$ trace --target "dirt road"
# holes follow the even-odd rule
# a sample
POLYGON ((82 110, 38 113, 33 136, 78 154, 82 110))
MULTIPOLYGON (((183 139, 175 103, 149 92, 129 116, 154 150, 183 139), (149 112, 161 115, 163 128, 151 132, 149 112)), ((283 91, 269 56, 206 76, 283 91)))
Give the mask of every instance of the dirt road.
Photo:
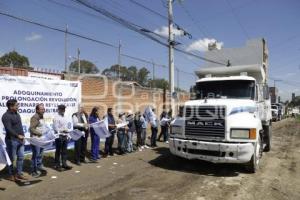
POLYGON ((168 150, 167 145, 162 144, 156 149, 139 152, 124 156, 116 156, 102 160, 97 164, 88 164, 78 167, 74 167, 71 171, 61 172, 57 172, 49 168, 48 175, 37 179, 32 179, 29 185, 23 184, 17 184, 4 180, 0 181, 0 187, 5 187, 5 191, 0 191, 0 199, 20 199, 24 200, 29 199, 118 199, 126 200, 133 199, 141 200, 158 199, 186 199, 190 200, 227 199, 265 199, 263 200, 276 199, 280 200, 287 199, 300 199, 300 123, 293 120, 289 119, 273 124, 273 148, 271 152, 265 153, 261 162, 260 170, 255 174, 247 174, 241 165, 219 164, 213 164, 201 161, 190 161, 177 158, 171 155, 168 150))

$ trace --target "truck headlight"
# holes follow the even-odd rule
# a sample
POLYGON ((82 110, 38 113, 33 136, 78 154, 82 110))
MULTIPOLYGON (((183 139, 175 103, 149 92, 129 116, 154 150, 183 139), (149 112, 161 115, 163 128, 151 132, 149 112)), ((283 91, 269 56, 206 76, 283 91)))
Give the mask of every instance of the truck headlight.
POLYGON ((171 126, 170 133, 171 134, 182 134, 182 133, 183 130, 181 126, 171 126))
POLYGON ((231 132, 230 137, 234 139, 256 139, 256 129, 254 128, 252 129, 231 129, 231 132))

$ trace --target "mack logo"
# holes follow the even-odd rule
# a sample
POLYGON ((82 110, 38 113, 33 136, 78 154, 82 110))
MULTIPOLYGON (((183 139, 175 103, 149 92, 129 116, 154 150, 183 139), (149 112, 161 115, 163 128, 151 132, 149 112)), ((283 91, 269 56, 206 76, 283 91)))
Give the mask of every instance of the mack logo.
POLYGON ((187 125, 202 126, 213 126, 222 127, 224 126, 222 122, 206 121, 189 121, 188 120, 187 125))

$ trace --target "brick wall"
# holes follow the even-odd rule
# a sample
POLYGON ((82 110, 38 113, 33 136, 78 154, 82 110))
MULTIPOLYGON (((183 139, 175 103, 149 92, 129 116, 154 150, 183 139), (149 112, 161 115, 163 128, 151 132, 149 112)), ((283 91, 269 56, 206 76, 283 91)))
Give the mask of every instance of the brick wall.
MULTIPOLYGON (((135 112, 139 111, 144 112, 145 108, 150 105, 156 108, 158 114, 160 114, 164 108, 167 112, 169 109, 168 103, 170 98, 166 95, 167 91, 163 91, 162 89, 157 89, 145 88, 137 85, 133 83, 125 82, 120 83, 115 80, 97 77, 87 77, 78 79, 82 82, 82 104, 86 109, 89 114, 91 110, 94 106, 100 107, 101 117, 105 114, 108 107, 112 107, 114 111, 115 116, 117 116, 118 108, 123 112, 127 112, 129 110, 135 112)), ((179 101, 176 102, 182 103, 189 100, 189 93, 179 93, 179 101)))

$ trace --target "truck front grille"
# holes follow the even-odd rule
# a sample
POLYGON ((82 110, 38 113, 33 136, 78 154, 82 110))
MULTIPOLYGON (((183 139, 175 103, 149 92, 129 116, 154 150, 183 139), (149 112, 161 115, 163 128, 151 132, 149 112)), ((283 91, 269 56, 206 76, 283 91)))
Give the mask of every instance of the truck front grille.
POLYGON ((189 106, 185 108, 185 136, 190 139, 221 139, 225 138, 225 120, 226 110, 224 106, 189 106))

